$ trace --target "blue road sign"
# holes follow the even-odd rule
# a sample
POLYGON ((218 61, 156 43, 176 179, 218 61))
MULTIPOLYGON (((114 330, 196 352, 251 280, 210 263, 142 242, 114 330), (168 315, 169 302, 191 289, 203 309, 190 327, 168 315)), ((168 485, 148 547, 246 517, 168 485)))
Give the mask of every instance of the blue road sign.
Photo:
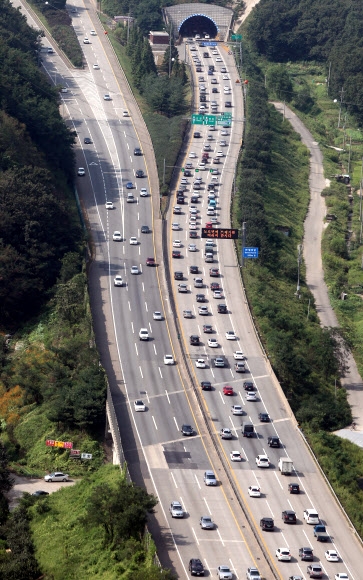
POLYGON ((211 47, 217 46, 217 42, 213 41, 204 41, 204 46, 213 46, 211 47))
POLYGON ((259 250, 259 248, 257 247, 244 247, 243 250, 243 258, 258 258, 259 250))

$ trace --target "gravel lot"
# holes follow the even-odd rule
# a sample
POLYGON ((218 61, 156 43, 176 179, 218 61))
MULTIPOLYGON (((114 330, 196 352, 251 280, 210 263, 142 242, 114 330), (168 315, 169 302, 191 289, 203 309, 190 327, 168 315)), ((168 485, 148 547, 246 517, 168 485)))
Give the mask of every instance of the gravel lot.
POLYGON ((12 489, 9 493, 8 496, 10 503, 10 510, 15 508, 17 505, 24 492, 32 493, 38 490, 48 491, 46 492, 52 493, 63 487, 68 487, 74 485, 76 482, 76 480, 65 482, 58 482, 48 483, 43 480, 45 479, 36 479, 12 475, 15 481, 15 483, 12 489))

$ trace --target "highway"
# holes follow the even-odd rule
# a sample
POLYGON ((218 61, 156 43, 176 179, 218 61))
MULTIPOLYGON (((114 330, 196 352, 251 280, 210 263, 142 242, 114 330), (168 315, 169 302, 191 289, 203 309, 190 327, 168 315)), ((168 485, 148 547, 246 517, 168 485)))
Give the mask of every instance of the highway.
MULTIPOLYGON (((77 186, 92 234, 103 300, 99 304, 97 325, 107 326, 108 343, 103 347, 110 350, 114 369, 108 376, 113 389, 119 391, 118 410, 123 420, 120 428, 131 474, 141 469, 146 486, 158 496, 160 502, 157 517, 171 563, 180 577, 189 577, 188 564, 190 558, 199 557, 210 575, 215 575, 219 564, 229 565, 236 579, 245 577, 247 567, 256 564, 265 578, 273 577, 220 470, 206 432, 193 390, 185 380, 180 364, 164 365, 164 354, 175 355, 168 326, 169 304, 161 294, 157 267, 147 267, 147 258, 156 257, 154 233, 140 233, 145 224, 153 231, 156 218, 153 214, 151 174, 156 169, 145 162, 145 155, 134 156, 134 148, 146 146, 140 138, 140 120, 132 114, 135 109, 117 80, 99 35, 100 28, 93 13, 77 1, 77 13, 72 13, 74 26, 84 51, 87 67, 84 71, 69 70, 57 54, 43 55, 43 66, 52 81, 68 90, 61 94, 65 116, 78 135, 77 165, 85 168, 86 176, 77 178, 77 186), (171 518, 168 509, 172 500, 181 501, 187 515, 182 520, 171 518), (204 471, 212 468, 223 485, 206 487, 203 480, 204 471), (217 525, 214 530, 200 530, 199 518, 210 514, 217 525), (194 426, 195 436, 184 438, 180 429, 184 423, 194 426), (134 412, 134 401, 142 398, 147 412, 134 412), (149 329, 150 341, 139 341, 140 328, 149 329), (115 275, 122 275, 123 287, 113 286, 115 275), (153 320, 154 311, 162 311, 162 320, 153 320), (115 231, 120 231, 122 241, 112 240, 115 231), (135 197, 135 203, 126 203, 130 191, 135 197), (142 170, 147 177, 136 178, 136 170, 142 170), (141 188, 147 188, 148 197, 140 197, 141 188), (138 266, 139 274, 131 274, 131 266, 138 266), (135 246, 129 243, 133 235, 139 240, 135 246), (106 209, 106 201, 111 201, 115 209, 106 209), (82 44, 86 36, 91 44, 82 44), (83 143, 88 136, 92 144, 83 143), (112 100, 103 100, 106 93, 112 100)), ((182 258, 170 258, 170 271, 181 270, 189 293, 177 293, 177 281, 173 282, 178 314, 183 323, 182 339, 197 381, 212 381, 213 391, 203 393, 203 401, 218 440, 220 427, 230 427, 234 435, 233 441, 220 441, 227 461, 232 450, 240 450, 244 461, 229 466, 258 530, 261 516, 275 517, 274 533, 259 532, 267 553, 274 559, 276 548, 289 546, 293 559, 277 564, 279 579, 299 574, 306 578, 306 562, 299 562, 298 547, 314 546, 315 562, 321 561, 327 578, 334 578, 334 573, 347 571, 351 580, 357 580, 362 551, 319 474, 286 407, 273 382, 253 329, 240 284, 240 275, 232 240, 219 240, 214 248, 214 264, 205 264, 204 240, 200 240, 200 227, 207 222, 207 186, 213 175, 202 169, 197 175, 203 174, 201 197, 197 204, 197 240, 189 238, 189 203, 183 205, 181 214, 171 215, 169 221, 170 257, 173 239, 180 239, 182 258), (334 544, 316 544, 311 527, 303 522, 303 510, 314 507, 327 525, 334 544), (205 284, 203 290, 210 315, 198 315, 193 276, 188 273, 190 265, 197 265, 205 284), (283 454, 292 457, 296 472, 292 478, 283 477, 277 470, 277 461, 283 454), (235 374, 233 354, 234 350, 242 350, 247 356, 248 373, 235 374), (247 417, 259 435, 251 440, 242 438, 240 424, 247 417), (258 398, 255 402, 246 401, 243 380, 253 380, 258 398), (281 522, 281 511, 294 508, 298 519, 296 527, 281 522), (327 563, 323 552, 335 546, 342 558, 341 563, 327 563), (279 436, 283 446, 280 450, 267 448, 266 437, 275 434, 279 436), (272 464, 267 470, 255 465, 255 456, 267 453, 272 464), (213 298, 209 285, 215 279, 223 288, 223 299, 213 298), (262 498, 248 498, 247 487, 256 484, 261 487, 262 498), (291 496, 286 489, 289 481, 300 482, 301 494, 291 496), (222 354, 228 362, 225 368, 214 368, 211 359, 222 354), (241 404, 245 412, 242 418, 231 414, 231 404, 241 404), (258 412, 268 412, 272 423, 259 424, 258 412), (201 337, 201 346, 188 345, 191 333, 201 337), (195 369, 196 357, 207 360, 207 369, 195 369), (209 336, 217 339, 220 346, 213 349, 205 345, 209 336), (221 276, 210 280, 209 266, 219 268, 221 276), (205 336, 202 329, 203 324, 213 324, 214 334, 205 336), (227 397, 221 393, 224 385, 233 386, 234 395, 227 397), (226 303, 228 314, 217 314, 217 302, 226 303), (226 331, 235 331, 238 340, 226 340, 226 331), (193 319, 183 319, 184 309, 193 310, 193 319), (188 251, 188 243, 197 243, 197 252, 188 251), (171 223, 180 222, 180 231, 172 231, 171 223)), ((215 75, 207 75, 206 69, 195 75, 196 97, 200 83, 206 86, 208 107, 211 99, 211 78, 216 78, 220 92, 213 94, 221 111, 226 100, 232 101, 232 130, 224 128, 211 132, 205 127, 198 127, 203 136, 192 140, 185 160, 193 163, 191 182, 196 178, 195 164, 201 160, 204 144, 209 142, 215 152, 222 150, 216 193, 218 225, 228 227, 233 176, 243 129, 241 88, 235 84, 236 74, 232 56, 220 45, 215 75), (220 90, 224 85, 232 87, 230 95, 220 90), (198 158, 189 158, 190 151, 198 158), (225 65, 227 73, 219 71, 225 65), (208 133, 214 138, 207 142, 208 133)), ((200 62, 215 63, 211 56, 204 58, 202 48, 195 46, 200 62)), ((192 183, 187 183, 186 199, 188 203, 192 183)), ((189 44, 187 50, 189 63, 192 57, 189 44)))

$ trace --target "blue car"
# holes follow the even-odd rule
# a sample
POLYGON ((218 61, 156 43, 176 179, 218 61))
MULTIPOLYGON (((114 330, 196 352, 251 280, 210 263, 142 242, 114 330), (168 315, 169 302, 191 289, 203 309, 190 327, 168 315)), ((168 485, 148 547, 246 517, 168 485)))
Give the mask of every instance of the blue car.
POLYGON ((131 182, 127 182, 126 184, 126 188, 129 189, 133 189, 133 183, 131 182))

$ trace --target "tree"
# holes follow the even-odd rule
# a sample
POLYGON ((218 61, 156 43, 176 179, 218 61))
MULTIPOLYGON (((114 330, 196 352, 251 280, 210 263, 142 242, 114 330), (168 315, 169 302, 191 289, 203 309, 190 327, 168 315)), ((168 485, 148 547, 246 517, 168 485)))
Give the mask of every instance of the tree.
POLYGON ((39 577, 40 571, 34 553, 34 546, 32 541, 28 515, 25 507, 20 506, 12 512, 7 522, 1 529, 2 536, 5 536, 7 546, 10 550, 2 561, 0 559, 0 577, 9 580, 19 580, 20 578, 28 580, 34 580, 39 577))
POLYGON ((267 85, 270 91, 274 93, 278 99, 281 99, 286 101, 290 101, 293 96, 293 88, 292 84, 291 79, 284 65, 272 65, 268 70, 266 76, 267 85))

